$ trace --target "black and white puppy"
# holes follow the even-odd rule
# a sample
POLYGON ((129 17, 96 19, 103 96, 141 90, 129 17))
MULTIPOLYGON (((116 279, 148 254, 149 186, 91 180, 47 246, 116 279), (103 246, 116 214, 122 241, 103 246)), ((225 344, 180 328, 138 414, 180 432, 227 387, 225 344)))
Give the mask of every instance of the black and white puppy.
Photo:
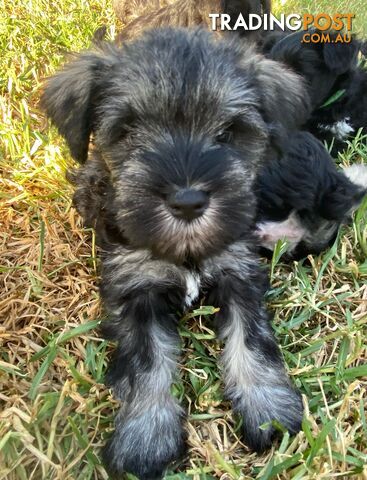
POLYGON ((298 132, 288 136, 288 150, 278 158, 274 157, 261 168, 256 179, 255 190, 258 199, 257 214, 257 234, 260 246, 272 253, 278 240, 285 239, 288 243, 287 258, 298 259, 313 253, 319 253, 327 248, 335 239, 340 226, 350 222, 353 211, 357 209, 367 191, 367 166, 355 165, 340 172, 324 145, 308 132, 298 132))
POLYGON ((312 133, 321 140, 333 145, 332 153, 335 154, 346 146, 346 141, 361 129, 366 134, 367 122, 367 71, 357 58, 362 45, 354 36, 349 43, 336 42, 338 33, 332 31, 326 32, 330 37, 330 42, 324 43, 304 43, 303 38, 305 31, 293 33, 275 32, 266 36, 262 51, 270 58, 282 62, 304 77, 307 83, 312 103, 312 115, 304 128, 312 133), (334 97, 334 101, 327 102, 334 97))
POLYGON ((300 429, 303 410, 300 394, 292 386, 271 328, 264 301, 266 282, 258 260, 253 233, 256 200, 253 189, 255 175, 274 139, 274 131, 302 124, 308 114, 307 97, 300 78, 276 62, 266 59, 236 39, 222 40, 205 30, 164 29, 149 32, 120 48, 107 44, 101 51, 83 53, 48 82, 43 97, 44 108, 66 140, 75 159, 84 165, 70 176, 76 187, 75 204, 87 223, 95 228, 101 249, 102 265, 101 294, 109 317, 103 327, 106 337, 118 343, 109 369, 108 380, 122 405, 115 422, 115 432, 105 450, 105 462, 111 472, 129 471, 145 480, 160 477, 168 465, 182 454, 185 444, 184 411, 169 391, 176 374, 180 342, 177 327, 179 314, 199 298, 200 292, 206 291, 207 303, 221 308, 215 319, 219 336, 225 343, 222 358, 223 378, 228 398, 232 400, 234 410, 242 415, 245 440, 251 448, 260 451, 270 446, 275 430, 270 422, 276 420, 293 433, 300 429), (92 134, 94 147, 87 157, 92 134))

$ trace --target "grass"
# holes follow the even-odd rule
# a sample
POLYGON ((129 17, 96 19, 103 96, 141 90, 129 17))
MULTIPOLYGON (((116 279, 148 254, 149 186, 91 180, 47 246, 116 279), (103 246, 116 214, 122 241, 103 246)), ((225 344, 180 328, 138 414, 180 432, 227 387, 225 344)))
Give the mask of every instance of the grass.
POLYGON ((366 5, 364 0, 339 0, 335 1, 327 0, 273 0, 273 4, 275 12, 294 13, 300 14, 309 13, 315 15, 322 13, 333 15, 336 13, 348 13, 355 14, 355 18, 353 20, 353 31, 364 38, 367 36, 367 14, 366 5))
MULTIPOLYGON (((115 404, 102 380, 111 347, 99 338, 97 328, 101 315, 97 290, 96 255, 92 232, 84 232, 78 215, 71 207, 71 188, 64 178, 65 167, 72 163, 64 144, 39 111, 38 102, 43 78, 52 73, 64 59, 68 51, 86 48, 95 29, 107 22, 112 37, 116 26, 109 0, 67 0, 56 2, 41 0, 1 0, 0 5, 3 13, 0 25, 0 133, 1 137, 0 160, 0 318, 0 479, 17 480, 83 480, 108 478, 100 462, 100 448, 111 429, 115 404)), ((302 432, 292 439, 286 434, 266 453, 260 456, 248 451, 238 436, 239 421, 232 417, 230 406, 223 398, 217 363, 220 347, 211 326, 212 309, 200 309, 181 321, 183 352, 179 379, 172 390, 188 407, 190 456, 166 476, 166 480, 255 479, 292 479, 367 478, 367 430, 366 407, 367 371, 366 333, 367 313, 367 202, 357 213, 352 227, 343 229, 333 247, 319 257, 310 257, 309 261, 284 265, 276 257, 271 266, 272 288, 268 296, 269 306, 275 315, 274 327, 292 378, 304 395, 306 413, 302 432)), ((344 165, 367 160, 366 139, 359 139, 337 160, 344 165)), ((348 2, 348 7, 365 16, 364 2, 348 2)), ((320 2, 316 11, 331 11, 335 9, 320 2)), ((293 0, 286 3, 287 11, 298 11, 293 0)), ((315 2, 297 2, 311 9, 315 2)))

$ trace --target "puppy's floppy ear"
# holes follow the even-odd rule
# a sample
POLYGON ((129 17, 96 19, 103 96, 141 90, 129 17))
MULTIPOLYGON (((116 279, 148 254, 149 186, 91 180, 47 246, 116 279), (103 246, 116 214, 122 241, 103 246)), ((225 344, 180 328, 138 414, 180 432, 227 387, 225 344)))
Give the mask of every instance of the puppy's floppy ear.
POLYGON ((328 68, 337 75, 341 75, 345 73, 357 63, 357 59, 360 48, 360 44, 353 36, 350 43, 341 42, 336 42, 337 37, 341 33, 330 32, 331 42, 328 42, 323 45, 323 57, 328 68))
POLYGON ((90 52, 81 54, 58 73, 47 81, 41 100, 41 105, 66 141, 73 157, 80 163, 84 163, 87 158, 89 142, 93 127, 94 111, 99 93, 98 83, 100 79, 108 69, 108 59, 97 53, 90 52))
POLYGON ((280 125, 287 129, 295 130, 305 123, 309 116, 311 111, 309 97, 305 83, 302 77, 288 69, 282 63, 267 59, 261 55, 257 55, 246 62, 248 67, 252 69, 262 105, 262 114, 266 122, 280 125))

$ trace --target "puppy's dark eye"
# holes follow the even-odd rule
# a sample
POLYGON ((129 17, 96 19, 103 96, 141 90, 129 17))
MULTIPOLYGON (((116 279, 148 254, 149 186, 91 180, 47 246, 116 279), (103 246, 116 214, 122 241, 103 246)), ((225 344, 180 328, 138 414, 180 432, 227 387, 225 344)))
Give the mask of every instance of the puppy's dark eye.
POLYGON ((233 137, 233 133, 231 130, 227 129, 226 130, 221 133, 222 134, 217 135, 216 140, 219 143, 225 143, 223 144, 229 143, 232 141, 233 137))

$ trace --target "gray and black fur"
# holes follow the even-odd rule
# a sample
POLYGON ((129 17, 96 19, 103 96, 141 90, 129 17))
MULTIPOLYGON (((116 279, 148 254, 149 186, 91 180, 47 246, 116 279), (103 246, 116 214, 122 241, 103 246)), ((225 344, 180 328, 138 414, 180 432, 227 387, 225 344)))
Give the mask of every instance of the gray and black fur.
POLYGON ((106 466, 113 473, 131 472, 143 479, 159 478, 170 463, 180 457, 185 449, 184 410, 170 394, 170 387, 176 375, 180 346, 177 326, 178 316, 205 292, 209 303, 220 308, 216 318, 219 337, 225 341, 222 364, 226 392, 237 413, 243 416, 243 432, 248 445, 258 451, 268 448, 275 432, 270 421, 277 420, 293 434, 300 429, 303 409, 300 395, 291 384, 271 328, 264 302, 265 281, 257 256, 253 232, 256 210, 253 184, 256 173, 266 158, 268 149, 278 149, 278 138, 284 131, 303 123, 308 114, 307 98, 301 80, 282 66, 255 53, 252 48, 235 40, 221 40, 205 30, 163 29, 145 33, 142 37, 120 47, 105 45, 101 50, 82 53, 47 83, 43 97, 43 106, 66 140, 75 159, 81 163, 81 168, 68 176, 76 187, 75 204, 88 226, 94 226, 101 249, 102 265, 101 294, 108 316, 102 329, 106 337, 118 343, 107 377, 116 397, 123 403, 115 421, 115 431, 104 452, 106 466))

